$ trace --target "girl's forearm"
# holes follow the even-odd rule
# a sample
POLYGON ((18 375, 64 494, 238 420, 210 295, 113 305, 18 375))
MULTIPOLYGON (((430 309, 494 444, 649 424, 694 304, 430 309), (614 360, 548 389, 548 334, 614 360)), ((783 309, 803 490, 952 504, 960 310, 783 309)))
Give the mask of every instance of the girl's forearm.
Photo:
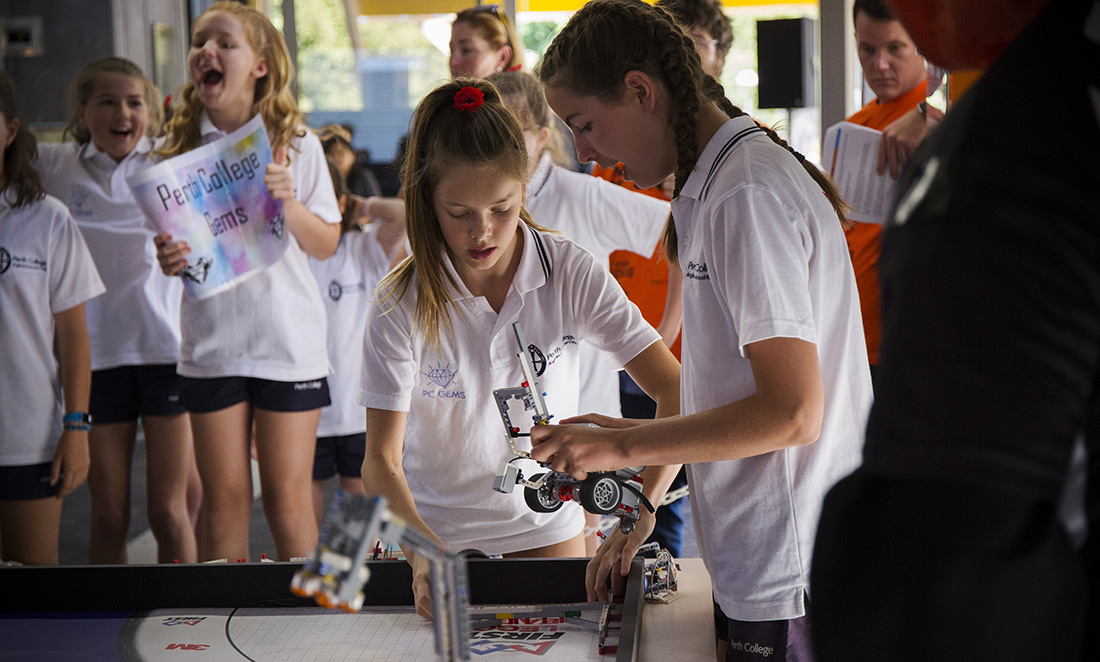
POLYGON ((329 224, 313 213, 298 200, 291 202, 284 202, 284 209, 287 225, 305 252, 316 259, 323 260, 334 254, 339 243, 341 229, 339 224, 329 224))
POLYGON ((810 432, 814 428, 806 419, 810 413, 781 411, 755 395, 739 401, 687 416, 662 419, 616 432, 623 436, 623 446, 630 464, 658 465, 656 464, 708 462, 747 458, 816 441, 816 433, 810 432))
POLYGON ((85 320, 84 304, 79 305, 56 314, 55 321, 58 343, 62 389, 67 412, 88 412, 91 380, 91 370, 90 343, 85 320))
POLYGON ((364 461, 362 479, 366 493, 383 496, 387 499, 389 509, 404 520, 407 524, 433 539, 443 548, 443 543, 420 516, 400 465, 378 455, 367 455, 364 461))

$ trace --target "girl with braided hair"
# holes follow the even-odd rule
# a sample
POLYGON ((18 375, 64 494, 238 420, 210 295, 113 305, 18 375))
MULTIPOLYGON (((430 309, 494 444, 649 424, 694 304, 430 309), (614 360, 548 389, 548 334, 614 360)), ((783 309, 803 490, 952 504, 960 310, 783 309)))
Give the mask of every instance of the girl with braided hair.
MULTIPOLYGON (((474 548, 487 554, 520 557, 584 556, 582 510, 569 502, 555 512, 532 512, 519 489, 507 495, 491 490, 499 465, 515 456, 502 430, 493 390, 523 383, 512 324, 519 321, 551 414, 561 417, 580 412, 581 342, 605 352, 657 401, 659 417, 678 414, 679 365, 603 264, 576 243, 534 224, 524 206, 529 161, 523 128, 494 85, 484 80, 459 78, 440 86, 421 101, 414 114, 404 171, 407 230, 412 254, 380 282, 377 301, 369 308, 359 402, 366 407, 366 450, 362 473, 366 493, 386 495, 391 508, 410 525, 452 551, 474 548)), ((427 560, 407 548, 418 614, 431 615, 427 560)), ((532 462, 522 467, 530 476, 539 470, 532 462)), ((518 450, 526 450, 526 440, 517 438, 518 450)))
MULTIPOLYGON (((596 469, 688 463, 692 511, 699 547, 712 578, 720 659, 810 659, 808 573, 817 519, 826 489, 857 466, 871 389, 855 282, 842 231, 842 204, 831 182, 777 137, 726 101, 721 85, 703 73, 693 44, 663 11, 636 0, 595 0, 576 13, 549 47, 539 70, 551 106, 572 130, 580 159, 606 166, 622 161, 626 176, 646 188, 675 173, 675 197, 666 236, 667 257, 684 272, 681 418, 629 424, 592 415, 564 421, 615 427, 545 426, 532 430, 533 456, 579 478, 596 469)), ((592 560, 588 575, 588 596, 606 599, 607 575, 625 575, 631 559, 652 528, 652 516, 646 514, 629 537, 615 531, 592 560)), ((646 494, 653 503, 663 495, 664 480, 645 480, 646 494)))

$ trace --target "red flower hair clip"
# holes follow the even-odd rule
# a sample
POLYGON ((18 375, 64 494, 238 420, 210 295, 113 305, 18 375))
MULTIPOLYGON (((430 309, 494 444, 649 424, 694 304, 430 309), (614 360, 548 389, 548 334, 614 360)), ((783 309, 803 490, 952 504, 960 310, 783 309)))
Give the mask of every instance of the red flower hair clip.
POLYGON ((475 87, 468 86, 462 88, 455 94, 454 99, 455 108, 459 110, 467 110, 475 114, 484 102, 484 92, 475 87))

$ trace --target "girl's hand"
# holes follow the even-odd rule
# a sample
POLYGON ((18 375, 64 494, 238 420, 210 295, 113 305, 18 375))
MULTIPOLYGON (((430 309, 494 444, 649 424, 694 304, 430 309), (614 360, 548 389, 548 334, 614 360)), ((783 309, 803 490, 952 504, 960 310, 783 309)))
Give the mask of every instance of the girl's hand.
POLYGON ((295 194, 293 177, 287 165, 288 148, 282 145, 273 156, 273 162, 267 165, 264 177, 264 182, 271 196, 282 201, 285 207, 295 201, 295 194))
MULTIPOLYGON (((629 465, 621 439, 622 435, 616 429, 564 424, 560 425, 536 425, 531 428, 532 458, 539 462, 549 463, 553 470, 569 474, 579 480, 586 479, 588 471, 618 470, 629 465)), ((620 425, 609 418, 593 414, 569 419, 562 422, 606 422, 610 424, 620 425)))
POLYGON ((412 587, 417 614, 426 619, 432 620, 433 601, 431 596, 430 579, 430 562, 417 554, 411 558, 410 563, 413 573, 413 580, 412 587))
POLYGON ((167 276, 176 276, 188 263, 186 256, 192 251, 186 241, 172 241, 172 236, 167 234, 157 234, 154 238, 154 243, 156 247, 156 257, 163 273, 167 276))
POLYGON ((639 548, 650 537, 655 525, 655 516, 643 509, 634 531, 625 536, 617 527, 612 533, 598 548, 586 568, 586 580, 587 601, 592 602, 597 601, 604 603, 611 601, 607 585, 609 576, 611 581, 611 594, 616 594, 621 592, 625 583, 624 577, 629 574, 631 563, 639 548))
POLYGON ((61 480, 61 486, 56 498, 63 499, 74 491, 85 482, 89 471, 90 459, 87 431, 64 430, 61 435, 52 462, 49 485, 54 486, 61 480))

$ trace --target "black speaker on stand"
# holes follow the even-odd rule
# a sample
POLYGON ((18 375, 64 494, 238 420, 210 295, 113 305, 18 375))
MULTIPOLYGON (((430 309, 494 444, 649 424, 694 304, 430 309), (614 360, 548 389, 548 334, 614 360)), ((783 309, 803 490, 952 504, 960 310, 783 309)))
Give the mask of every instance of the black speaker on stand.
POLYGON ((814 67, 813 63, 815 26, 813 20, 806 18, 757 21, 758 85, 758 109, 788 109, 788 139, 790 134, 792 109, 811 107, 815 104, 814 67))

